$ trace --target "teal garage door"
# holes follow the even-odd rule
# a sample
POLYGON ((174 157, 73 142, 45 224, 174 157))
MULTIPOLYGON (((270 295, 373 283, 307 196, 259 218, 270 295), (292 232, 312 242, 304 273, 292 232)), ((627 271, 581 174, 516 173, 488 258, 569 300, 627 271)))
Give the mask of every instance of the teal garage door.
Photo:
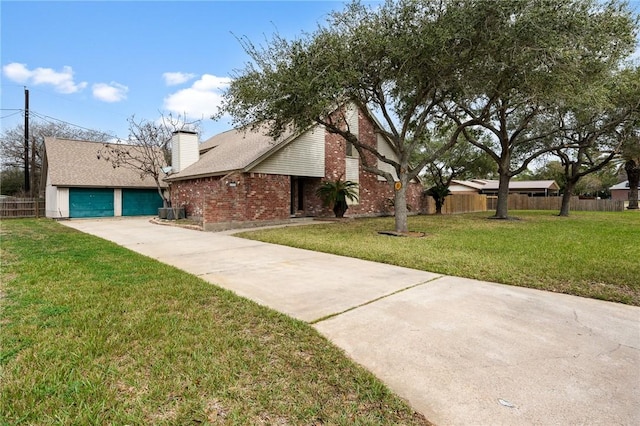
POLYGON ((158 189, 122 189, 122 216, 128 216, 151 215, 158 215, 158 208, 163 207, 163 202, 157 190, 158 189))
POLYGON ((103 188, 70 188, 69 193, 69 213, 71 218, 96 217, 105 217, 114 216, 114 193, 113 189, 103 188))

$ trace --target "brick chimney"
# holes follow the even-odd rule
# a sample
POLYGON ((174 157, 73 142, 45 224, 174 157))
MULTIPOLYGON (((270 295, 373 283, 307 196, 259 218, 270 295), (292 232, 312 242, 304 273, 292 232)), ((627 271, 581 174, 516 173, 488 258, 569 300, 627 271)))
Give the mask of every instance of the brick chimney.
POLYGON ((172 173, 178 173, 199 160, 199 151, 198 136, 196 132, 180 130, 173 133, 172 140, 172 173))

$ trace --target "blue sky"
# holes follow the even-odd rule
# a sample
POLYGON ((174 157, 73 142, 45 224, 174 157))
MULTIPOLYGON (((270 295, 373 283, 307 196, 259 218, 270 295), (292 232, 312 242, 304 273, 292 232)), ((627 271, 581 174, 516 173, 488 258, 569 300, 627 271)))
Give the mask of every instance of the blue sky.
POLYGON ((344 1, 201 1, 187 2, 151 1, 68 1, 2 1, 0 5, 1 27, 1 64, 2 68, 1 103, 2 130, 23 122, 24 87, 29 88, 30 110, 35 114, 110 133, 122 138, 127 136, 127 118, 135 114, 136 118, 154 120, 160 116, 160 112, 186 113, 190 119, 205 118, 202 122, 203 139, 230 128, 229 120, 212 121, 208 116, 215 111, 220 94, 234 69, 242 68, 249 58, 235 37, 245 36, 257 44, 277 31, 288 39, 315 29, 318 23, 323 23, 330 11, 343 9, 344 1))
MULTIPOLYGON (((121 138, 127 137, 127 118, 133 115, 138 119, 157 120, 161 112, 186 113, 189 119, 204 118, 202 122, 203 139, 230 128, 229 120, 212 121, 209 117, 215 111, 221 93, 234 69, 242 68, 249 59, 236 38, 245 36, 257 44, 276 31, 290 39, 306 31, 313 31, 318 23, 323 23, 331 10, 342 10, 345 1, 198 1, 186 2, 164 1, 13 1, 1 0, 0 4, 1 46, 0 54, 2 71, 0 124, 3 130, 23 122, 24 86, 30 91, 30 109, 34 115, 45 116, 83 127, 103 131, 121 138)), ((640 10, 640 0, 631 0, 632 8, 640 10)))

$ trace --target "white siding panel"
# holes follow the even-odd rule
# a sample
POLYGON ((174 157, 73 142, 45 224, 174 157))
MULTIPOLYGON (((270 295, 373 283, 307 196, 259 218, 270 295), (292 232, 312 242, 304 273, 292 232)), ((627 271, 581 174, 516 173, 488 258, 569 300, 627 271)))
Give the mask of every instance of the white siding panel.
POLYGON ((47 185, 45 191, 45 216, 49 218, 69 218, 69 188, 60 188, 56 186, 47 185))
POLYGON ((176 132, 172 138, 172 171, 176 173, 185 169, 199 160, 199 155, 198 136, 197 134, 182 132, 176 132))
POLYGON ((51 218, 58 218, 60 217, 57 210, 58 209, 57 200, 57 194, 58 188, 51 185, 47 185, 45 191, 45 213, 46 217, 51 218))
POLYGON ((325 161, 325 151, 324 128, 317 127, 306 132, 290 143, 251 169, 250 171, 259 173, 311 177, 324 177, 325 161))
POLYGON ((69 188, 62 188, 51 185, 47 185, 45 191, 45 216, 49 218, 69 218, 69 188))
POLYGON ((358 109, 354 104, 350 104, 348 108, 346 113, 347 117, 346 116, 350 132, 356 136, 359 136, 358 109))
MULTIPOLYGON (((390 159, 397 161, 398 159, 396 155, 383 136, 378 134, 377 137, 378 152, 390 159)), ((395 171, 394 167, 378 159, 377 167, 381 170, 391 173, 396 181, 399 180, 395 171)), ((385 180, 381 176, 377 176, 379 180, 385 180)))
POLYGON ((346 165, 345 169, 346 171, 345 176, 345 180, 349 180, 355 182, 359 182, 359 159, 355 158, 346 158, 346 165))
MULTIPOLYGON (((345 180, 353 181, 354 182, 359 183, 359 158, 346 158, 345 171, 345 180)), ((358 201, 347 200, 347 205, 357 205, 358 201)), ((356 192, 359 197, 359 186, 356 191, 356 192)))
POLYGON ((122 190, 121 188, 118 188, 114 189, 114 216, 119 217, 117 216, 122 216, 122 190))
POLYGON ((69 188, 58 188, 57 195, 57 208, 60 215, 59 217, 66 218, 70 217, 69 198, 69 188))

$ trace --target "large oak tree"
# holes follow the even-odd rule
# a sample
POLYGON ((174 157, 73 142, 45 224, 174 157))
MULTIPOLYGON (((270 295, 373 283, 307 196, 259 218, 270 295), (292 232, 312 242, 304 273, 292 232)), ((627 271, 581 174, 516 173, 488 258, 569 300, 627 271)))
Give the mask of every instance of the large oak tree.
POLYGON ((276 35, 262 48, 245 39, 241 41, 252 60, 237 73, 226 94, 222 111, 230 114, 238 125, 269 123, 272 136, 276 137, 291 125, 301 132, 313 123, 321 124, 329 131, 340 135, 357 150, 364 170, 383 177, 395 190, 395 231, 408 232, 406 193, 407 184, 417 176, 423 168, 456 143, 461 130, 476 123, 475 119, 461 120, 451 133, 450 138, 440 144, 427 143, 435 119, 442 116, 443 101, 451 96, 451 81, 469 51, 461 51, 454 34, 456 18, 449 7, 451 2, 421 2, 404 0, 397 2, 389 2, 376 9, 369 9, 357 3, 350 4, 344 11, 332 14, 326 26, 290 42, 276 35), (380 121, 382 134, 390 143, 395 155, 392 159, 373 146, 362 143, 354 130, 349 128, 345 105, 356 105, 369 119, 380 121))
POLYGON ((599 90, 603 78, 607 79, 633 51, 636 44, 637 18, 624 2, 613 0, 605 3, 594 0, 567 0, 563 1, 541 0, 458 0, 450 5, 459 9, 458 32, 459 41, 475 52, 468 64, 460 67, 456 104, 459 108, 449 116, 456 121, 475 119, 482 123, 475 128, 482 131, 484 138, 476 138, 468 132, 470 142, 490 155, 496 163, 499 175, 498 201, 495 218, 507 219, 509 180, 525 171, 535 159, 562 146, 565 142, 552 144, 560 139, 551 137, 561 130, 550 117, 557 107, 565 108, 576 104, 601 103, 599 90))
POLYGON ((275 35, 265 46, 257 46, 247 39, 240 39, 251 59, 236 75, 226 94, 222 112, 230 114, 238 125, 269 123, 272 137, 278 136, 290 125, 301 131, 313 123, 321 124, 329 131, 339 134, 357 149, 364 169, 383 177, 392 185, 397 179, 401 184, 395 194, 396 231, 407 231, 406 185, 427 165, 456 143, 461 132, 473 144, 487 153, 496 163, 500 178, 499 200, 496 217, 507 218, 508 180, 527 169, 534 159, 556 148, 547 144, 550 135, 559 130, 548 126, 549 112, 559 104, 566 104, 591 96, 589 87, 617 66, 634 49, 637 21, 625 4, 615 0, 605 4, 592 0, 571 0, 560 2, 553 0, 442 0, 434 1, 402 0, 371 9, 354 2, 343 11, 332 14, 326 25, 293 41, 275 35), (363 144, 351 130, 341 107, 349 102, 381 122, 383 134, 393 147, 395 158, 389 158, 374 147, 363 144), (432 130, 445 118, 454 123, 450 138, 442 144, 427 143, 432 130), (394 174, 378 164, 392 166, 394 174))
POLYGON ((570 198, 581 179, 604 168, 619 154, 624 146, 630 142, 629 133, 633 127, 638 125, 637 118, 640 112, 640 69, 627 68, 617 72, 599 89, 602 94, 601 100, 584 105, 576 102, 568 108, 558 108, 557 113, 560 131, 556 136, 560 147, 552 153, 559 158, 563 167, 564 189, 559 216, 569 216, 570 198))

